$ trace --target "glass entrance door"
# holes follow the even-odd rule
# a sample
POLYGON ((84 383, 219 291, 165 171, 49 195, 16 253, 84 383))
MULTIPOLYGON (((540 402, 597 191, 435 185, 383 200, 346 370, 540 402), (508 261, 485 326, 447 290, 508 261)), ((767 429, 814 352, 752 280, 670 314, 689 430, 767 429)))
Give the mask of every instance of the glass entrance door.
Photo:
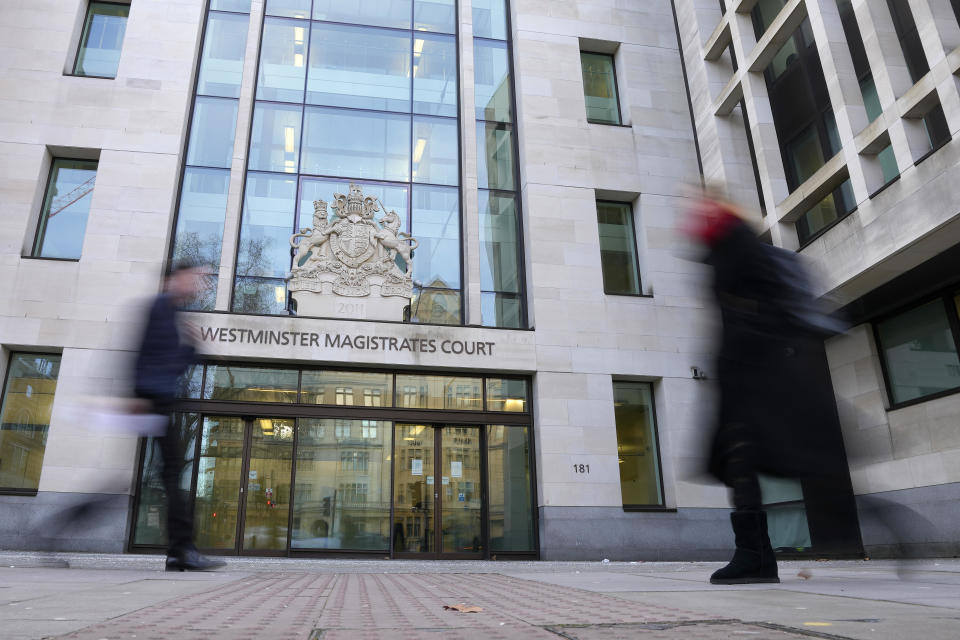
POLYGON ((458 557, 481 557, 483 553, 481 449, 480 443, 481 429, 476 427, 397 424, 395 428, 395 459, 393 551, 396 556, 458 557))
POLYGON ((264 418, 248 419, 230 416, 205 416, 203 422, 198 470, 195 511, 196 544, 199 548, 240 553, 249 552, 258 555, 285 554, 287 548, 292 474, 294 419, 264 418))

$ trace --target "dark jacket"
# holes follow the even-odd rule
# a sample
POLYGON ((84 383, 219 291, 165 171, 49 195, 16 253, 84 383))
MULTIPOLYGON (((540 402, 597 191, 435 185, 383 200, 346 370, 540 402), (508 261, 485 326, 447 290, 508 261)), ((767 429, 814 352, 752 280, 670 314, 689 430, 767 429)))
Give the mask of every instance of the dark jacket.
POLYGON ((176 318, 178 311, 171 296, 162 293, 154 299, 150 307, 134 370, 134 391, 136 396, 153 400, 157 404, 165 406, 172 404, 177 394, 178 382, 194 359, 195 351, 192 345, 183 342, 177 327, 176 318))
POLYGON ((837 421, 833 392, 823 352, 823 336, 806 330, 794 322, 784 296, 783 279, 777 276, 778 264, 745 223, 737 220, 712 242, 705 260, 714 270, 713 289, 722 320, 721 343, 716 367, 719 391, 719 403, 713 437, 709 471, 730 485, 728 462, 733 455, 748 458, 748 467, 757 472, 790 477, 815 476, 830 458, 843 452, 836 440, 837 421))

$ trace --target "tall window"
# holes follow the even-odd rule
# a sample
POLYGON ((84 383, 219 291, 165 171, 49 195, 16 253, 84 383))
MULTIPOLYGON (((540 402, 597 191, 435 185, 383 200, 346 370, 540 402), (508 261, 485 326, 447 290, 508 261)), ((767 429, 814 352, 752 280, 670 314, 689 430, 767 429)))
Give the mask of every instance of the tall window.
POLYGON ((637 295, 641 294, 637 249, 633 221, 632 209, 630 204, 598 201, 597 210, 600 241, 601 262, 605 294, 637 295))
POLYGON ((520 239, 520 204, 518 196, 519 187, 511 51, 506 0, 474 0, 472 4, 475 90, 475 104, 480 220, 481 300, 481 321, 484 326, 518 328, 526 325, 526 315, 523 299, 522 250, 520 239))
POLYGON ((221 249, 238 109, 242 71, 249 21, 249 0, 213 0, 206 21, 184 172, 182 179, 173 251, 173 259, 186 259, 199 264, 207 271, 202 292, 192 304, 195 309, 212 309, 215 303, 221 249))
POLYGON ((81 160, 54 159, 38 227, 37 235, 32 254, 35 257, 74 259, 80 258, 98 165, 97 161, 81 160))
POLYGON ((609 124, 621 124, 614 60, 614 56, 607 54, 580 52, 581 64, 587 115, 587 120, 591 122, 609 124))
POLYGON ((868 119, 872 122, 883 112, 879 99, 859 27, 852 4, 852 0, 837 0, 837 4, 846 39, 860 87, 868 119))
MULTIPOLYGON (((871 122, 881 115, 882 109, 863 41, 853 8, 851 0, 837 0, 837 4, 849 50, 851 55, 861 91, 867 116, 871 122)), ((888 145, 878 155, 884 179, 884 185, 900 174, 892 146, 888 145)))
POLYGON ((413 261, 414 293, 409 315, 412 322, 461 324, 460 185, 455 1, 451 0, 400 0, 392 2, 349 3, 320 0, 268 0, 266 4, 232 306, 235 312, 289 314, 285 278, 291 267, 289 238, 296 229, 312 226, 314 200, 332 201, 335 193, 347 193, 351 182, 401 217, 403 230, 418 240, 413 261))
POLYGON ((129 9, 129 4, 102 2, 91 2, 88 8, 78 52, 73 71, 75 75, 109 78, 116 78, 129 9))
POLYGON ((625 508, 636 507, 664 506, 660 474, 659 455, 651 383, 614 381, 613 385, 619 466, 623 504, 625 508))
POLYGON ((0 406, 0 490, 25 491, 36 491, 38 487, 61 359, 59 355, 19 353, 12 353, 10 360, 0 406))
MULTIPOLYGON (((780 145, 781 154, 790 191, 796 190, 840 150, 839 136, 819 56, 808 19, 804 19, 800 26, 774 56, 764 72, 775 127, 780 145)), ((853 210, 855 203, 850 182, 846 180, 798 220, 796 226, 801 243, 807 243, 832 224, 853 210)), ((785 4, 782 0, 767 0, 758 3, 752 11, 755 34, 759 40, 785 4)))
POLYGON ((896 405, 950 391, 960 390, 960 316, 960 294, 953 293, 932 300, 880 322, 876 326, 876 333, 883 362, 891 405, 896 405))
MULTIPOLYGON (((920 34, 911 10, 908 0, 886 0, 912 81, 916 83, 931 70, 924 52, 920 34)), ((951 136, 942 107, 938 102, 922 117, 927 132, 930 149, 938 148, 950 140, 951 136)))

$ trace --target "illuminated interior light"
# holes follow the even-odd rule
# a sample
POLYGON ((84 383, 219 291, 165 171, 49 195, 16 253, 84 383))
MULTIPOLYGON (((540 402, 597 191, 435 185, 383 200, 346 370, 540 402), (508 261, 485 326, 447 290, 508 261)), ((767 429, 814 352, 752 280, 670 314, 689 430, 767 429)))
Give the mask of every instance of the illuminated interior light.
POLYGON ((504 410, 507 411, 520 412, 524 411, 525 400, 517 398, 506 398, 504 404, 504 410))
POLYGON ((284 152, 293 154, 295 150, 294 143, 295 145, 294 134, 294 129, 291 125, 284 128, 284 152))
POLYGON ((413 159, 414 163, 418 164, 421 160, 426 144, 426 138, 418 138, 416 144, 414 152, 413 159))
POLYGON ((286 291, 284 286, 275 286, 275 299, 277 303, 284 303, 286 296, 286 291))

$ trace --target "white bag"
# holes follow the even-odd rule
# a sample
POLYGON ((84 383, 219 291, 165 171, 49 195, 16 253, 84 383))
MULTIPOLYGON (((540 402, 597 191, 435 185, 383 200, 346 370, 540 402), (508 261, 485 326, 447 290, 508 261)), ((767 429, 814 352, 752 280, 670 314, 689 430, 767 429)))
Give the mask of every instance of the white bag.
POLYGON ((166 435, 167 427, 169 420, 169 416, 149 413, 129 413, 99 409, 89 412, 87 422, 89 430, 111 435, 132 435, 161 437, 166 435))
POLYGON ((88 431, 103 435, 118 436, 146 436, 161 437, 166 435, 169 416, 149 412, 150 404, 141 400, 125 398, 97 397, 89 397, 71 403, 65 409, 69 414, 71 421, 88 431))

